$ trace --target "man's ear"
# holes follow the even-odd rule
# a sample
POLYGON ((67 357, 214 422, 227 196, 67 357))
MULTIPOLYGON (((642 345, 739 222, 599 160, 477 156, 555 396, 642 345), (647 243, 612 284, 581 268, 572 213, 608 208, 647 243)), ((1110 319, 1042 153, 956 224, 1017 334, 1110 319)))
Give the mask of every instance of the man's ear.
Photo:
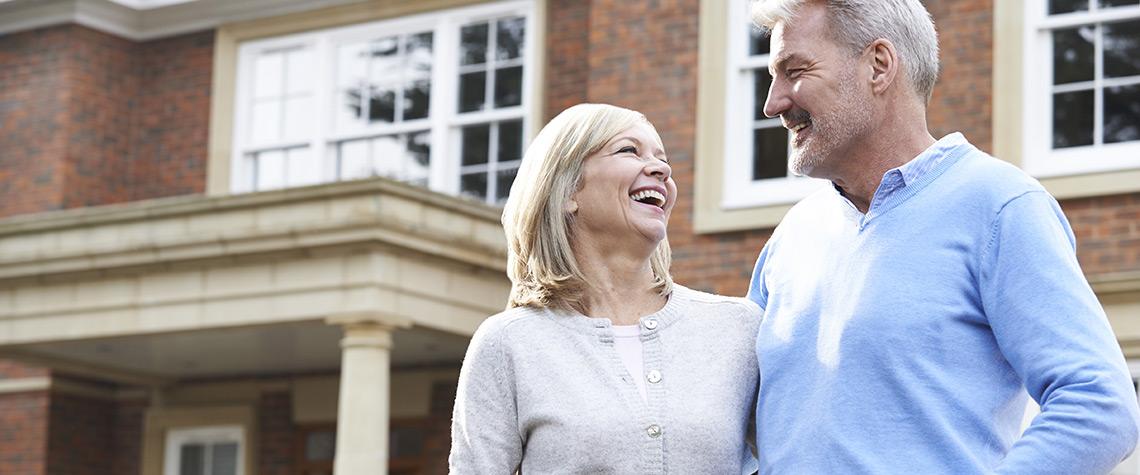
POLYGON ((900 63, 897 50, 891 42, 885 39, 877 39, 867 47, 866 53, 869 57, 872 71, 871 80, 873 94, 880 95, 888 90, 900 68, 900 63))

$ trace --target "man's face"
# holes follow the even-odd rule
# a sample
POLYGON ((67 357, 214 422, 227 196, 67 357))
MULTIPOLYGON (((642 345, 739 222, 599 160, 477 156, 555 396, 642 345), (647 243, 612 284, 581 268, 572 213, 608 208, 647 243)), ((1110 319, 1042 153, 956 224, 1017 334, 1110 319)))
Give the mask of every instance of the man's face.
POLYGON ((831 179, 842 178, 838 170, 857 139, 869 129, 872 105, 858 74, 858 61, 837 44, 828 33, 830 26, 826 16, 826 8, 822 2, 813 2, 804 5, 791 25, 780 23, 773 29, 770 71, 773 79, 764 111, 768 117, 782 117, 784 126, 792 132, 790 167, 795 174, 831 179))

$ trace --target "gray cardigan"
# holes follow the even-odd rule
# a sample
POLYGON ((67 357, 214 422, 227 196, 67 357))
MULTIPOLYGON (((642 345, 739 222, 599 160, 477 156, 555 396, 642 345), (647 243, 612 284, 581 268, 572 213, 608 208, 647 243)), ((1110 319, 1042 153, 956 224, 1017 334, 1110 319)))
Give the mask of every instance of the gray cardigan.
POLYGON ((759 377, 754 343, 763 311, 751 301, 697 292, 677 285, 663 310, 640 319, 645 375, 629 375, 614 347, 610 320, 531 308, 515 308, 486 319, 472 338, 461 372, 452 423, 451 474, 506 475, 521 469, 521 474, 738 474, 751 467, 752 422, 759 377), (645 377, 648 394, 647 406, 631 377, 645 377))

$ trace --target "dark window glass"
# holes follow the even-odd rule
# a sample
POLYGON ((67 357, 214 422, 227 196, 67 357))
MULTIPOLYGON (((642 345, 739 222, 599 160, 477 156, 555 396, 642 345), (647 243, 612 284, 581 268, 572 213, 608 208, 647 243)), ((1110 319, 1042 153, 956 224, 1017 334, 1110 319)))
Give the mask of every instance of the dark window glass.
POLYGON ((1063 84, 1082 81, 1092 81, 1094 76, 1094 31, 1092 27, 1085 27, 1055 30, 1053 34, 1054 58, 1054 84, 1063 84))
POLYGON ((410 73, 417 74, 430 74, 431 68, 433 41, 432 33, 428 32, 408 36, 406 50, 405 63, 410 73))
POLYGON ((518 170, 516 167, 508 170, 502 170, 498 171, 497 176, 495 199, 497 203, 505 202, 509 194, 510 189, 517 174, 518 170))
POLYGON ((1061 148, 1091 145, 1093 141, 1094 97, 1093 90, 1063 93, 1054 95, 1053 111, 1053 148, 1061 148))
POLYGON ((771 83, 772 77, 765 68, 755 69, 754 78, 755 91, 754 118, 755 120, 765 119, 764 109, 771 83))
POLYGON ((404 92, 403 117, 404 120, 409 120, 425 118, 428 116, 430 104, 430 81, 415 81, 405 88, 404 92))
POLYGON ((205 475, 205 446, 201 444, 186 444, 181 447, 180 454, 180 467, 179 471, 180 475, 205 475))
POLYGON ((759 28, 754 25, 750 25, 750 47, 749 49, 750 55, 762 55, 770 53, 770 39, 767 35, 763 34, 759 28))
POLYGON ((523 151, 522 146, 522 120, 515 120, 513 121, 506 121, 499 124, 498 151, 497 161, 500 162, 519 160, 522 156, 523 151))
POLYGON ((461 162, 463 166, 481 164, 486 164, 488 160, 489 133, 490 129, 490 125, 476 125, 462 128, 462 158, 461 162))
POLYGON ((213 445, 210 475, 236 475, 237 469, 237 443, 221 443, 213 445))
POLYGON ((482 64, 486 62, 486 58, 488 39, 488 24, 480 24, 463 27, 460 34, 460 65, 482 64))
POLYGON ((1104 71, 1105 77, 1124 77, 1140 75, 1140 19, 1135 21, 1107 24, 1103 25, 1104 71))
POLYGON ((1112 143, 1140 140, 1140 85, 1104 88, 1104 143, 1112 143))
POLYGON ((1079 11, 1087 11, 1089 8, 1089 0, 1049 0, 1049 14, 1056 14, 1069 13, 1079 11))
POLYGON ((753 135, 754 139, 753 150, 753 180, 759 180, 773 178, 780 178, 788 176, 787 166, 787 149, 788 131, 782 127, 755 129, 753 135))
POLYGON ((516 106, 521 104, 522 81, 523 67, 514 67, 495 70, 494 96, 495 96, 494 104, 496 108, 516 106))
POLYGON ((483 172, 474 173, 461 175, 460 184, 460 193, 465 196, 482 200, 486 200, 487 182, 487 174, 483 172))
POLYGON ((313 431, 306 434, 305 449, 305 456, 307 461, 333 461, 335 452, 335 430, 321 430, 319 431, 313 431))
POLYGON ((1109 8, 1123 6, 1134 6, 1140 3, 1136 0, 1097 0, 1099 8, 1109 8))
POLYGON ((421 455, 423 451, 423 440, 424 436, 422 427, 402 427, 398 428, 393 428, 390 432, 390 454, 392 458, 398 458, 417 457, 421 455))
POLYGON ((460 75, 459 92, 459 112, 469 112, 481 110, 483 108, 485 100, 486 76, 486 72, 475 72, 460 75))
POLYGON ((498 20, 496 37, 497 45, 496 58, 500 60, 506 60, 518 58, 523 54, 525 29, 525 20, 521 17, 498 20))
POLYGON ((430 163, 430 132, 423 132, 415 133, 407 135, 407 149, 409 156, 411 156, 415 163, 423 167, 423 172, 427 173, 427 168, 430 163))
POLYGON ((373 122, 394 122, 395 118, 395 101, 396 95, 394 90, 387 88, 383 88, 374 86, 370 88, 369 113, 369 120, 373 122))

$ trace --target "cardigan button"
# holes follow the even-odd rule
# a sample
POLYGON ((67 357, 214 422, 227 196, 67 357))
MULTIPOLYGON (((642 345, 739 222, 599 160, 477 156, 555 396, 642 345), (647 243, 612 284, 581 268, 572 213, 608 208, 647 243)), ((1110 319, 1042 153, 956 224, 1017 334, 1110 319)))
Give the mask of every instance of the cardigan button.
POLYGON ((658 323, 657 319, 653 318, 647 318, 643 323, 646 329, 651 330, 657 329, 658 323))
POLYGON ((647 427, 647 434, 651 437, 655 438, 661 435, 662 431, 658 424, 653 424, 647 427))
POLYGON ((663 378, 660 372, 656 370, 653 370, 647 373, 647 380, 651 383, 658 383, 663 378))

